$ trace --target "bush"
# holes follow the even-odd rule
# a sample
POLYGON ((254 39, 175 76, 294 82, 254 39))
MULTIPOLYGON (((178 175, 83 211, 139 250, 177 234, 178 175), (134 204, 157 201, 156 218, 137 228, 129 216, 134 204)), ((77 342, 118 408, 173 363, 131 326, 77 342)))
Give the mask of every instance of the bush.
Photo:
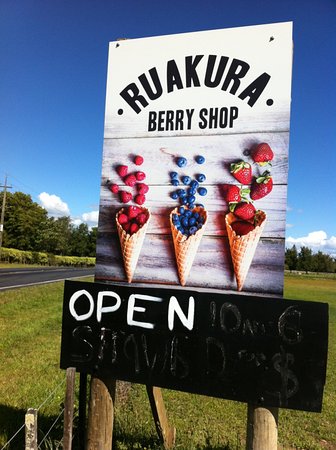
POLYGON ((85 267, 91 267, 95 265, 95 258, 93 257, 62 256, 50 254, 39 252, 23 251, 14 249, 6 248, 1 248, 1 261, 11 263, 30 264, 34 264, 54 266, 62 266, 85 267))

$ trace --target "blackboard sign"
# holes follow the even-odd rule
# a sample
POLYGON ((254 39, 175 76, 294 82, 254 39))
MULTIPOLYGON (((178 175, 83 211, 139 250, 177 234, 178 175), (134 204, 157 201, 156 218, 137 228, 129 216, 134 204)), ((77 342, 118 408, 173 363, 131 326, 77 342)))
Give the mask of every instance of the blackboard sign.
POLYGON ((173 289, 113 285, 65 281, 61 354, 61 368, 76 367, 77 371, 99 374, 105 374, 117 379, 256 404, 262 406, 271 406, 320 412, 325 381, 328 341, 328 305, 324 303, 276 299, 264 297, 173 289))

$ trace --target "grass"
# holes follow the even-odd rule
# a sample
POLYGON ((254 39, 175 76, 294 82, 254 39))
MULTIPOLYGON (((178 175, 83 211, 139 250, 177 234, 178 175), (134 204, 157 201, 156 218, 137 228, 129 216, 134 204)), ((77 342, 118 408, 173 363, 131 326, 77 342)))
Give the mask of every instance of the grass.
MULTIPOLYGON (((23 424, 26 411, 29 407, 39 408, 39 443, 63 408, 65 372, 59 369, 59 360, 63 282, 54 284, 0 292, 0 349, 1 359, 0 382, 0 450, 23 424), (45 402, 51 392, 50 400, 45 402)), ((285 298, 313 300, 328 302, 330 307, 330 333, 328 371, 322 414, 286 410, 282 409, 279 414, 279 449, 332 450, 336 449, 336 308, 336 279, 293 275, 285 276, 285 298)), ((163 389, 164 398, 170 421, 177 428, 176 450, 240 450, 245 448, 246 408, 245 404, 163 389)), ((133 383, 127 401, 117 403, 116 410, 114 442, 114 450, 163 450, 157 437, 145 388, 133 383)), ((57 449, 62 436, 62 424, 59 420, 50 435, 42 445, 41 449, 57 449)), ((24 448, 23 430, 6 449, 14 450, 24 448)))

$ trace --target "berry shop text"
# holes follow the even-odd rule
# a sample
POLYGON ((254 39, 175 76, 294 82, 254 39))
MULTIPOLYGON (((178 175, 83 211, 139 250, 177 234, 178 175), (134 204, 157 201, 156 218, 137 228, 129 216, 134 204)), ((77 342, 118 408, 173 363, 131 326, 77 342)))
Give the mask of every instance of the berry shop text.
POLYGON ((176 289, 151 288, 66 281, 64 294, 61 357, 61 368, 74 367, 81 372, 106 374, 117 379, 240 401, 250 401, 261 405, 282 407, 312 411, 319 411, 321 407, 326 368, 328 325, 328 305, 317 302, 285 301, 279 299, 176 289))

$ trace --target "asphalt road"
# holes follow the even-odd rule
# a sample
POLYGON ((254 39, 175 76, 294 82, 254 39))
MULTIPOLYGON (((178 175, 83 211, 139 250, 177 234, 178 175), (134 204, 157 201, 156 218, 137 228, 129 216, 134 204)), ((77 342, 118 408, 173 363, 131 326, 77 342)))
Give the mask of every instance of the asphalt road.
POLYGON ((45 267, 41 268, 17 268, 9 269, 11 268, 0 269, 0 290, 2 290, 47 283, 88 276, 94 275, 94 268, 62 268, 45 267))

